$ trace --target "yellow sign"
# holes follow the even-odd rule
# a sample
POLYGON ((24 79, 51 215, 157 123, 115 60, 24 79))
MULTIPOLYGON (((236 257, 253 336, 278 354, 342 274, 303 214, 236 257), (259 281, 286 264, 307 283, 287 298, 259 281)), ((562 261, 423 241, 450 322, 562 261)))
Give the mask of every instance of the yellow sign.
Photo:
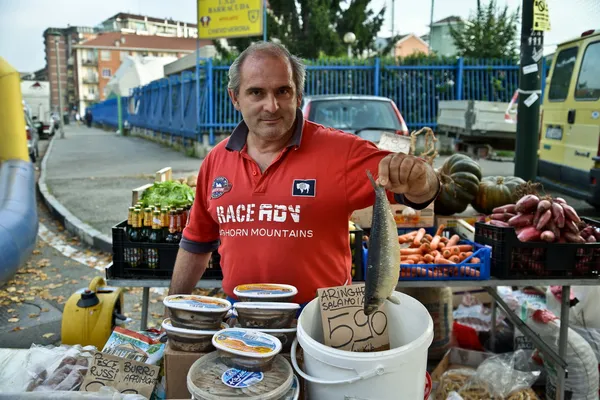
POLYGON ((534 0, 533 21, 533 31, 550 31, 550 22, 548 5, 546 0, 534 0))
POLYGON ((200 39, 233 38, 238 37, 258 36, 263 34, 263 0, 198 0, 197 4, 198 16, 198 31, 200 39))

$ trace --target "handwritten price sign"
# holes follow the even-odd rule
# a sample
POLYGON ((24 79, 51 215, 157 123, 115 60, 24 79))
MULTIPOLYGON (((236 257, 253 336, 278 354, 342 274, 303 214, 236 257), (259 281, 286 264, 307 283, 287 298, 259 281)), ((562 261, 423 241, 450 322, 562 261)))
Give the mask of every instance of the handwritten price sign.
POLYGON ((319 298, 324 336, 324 344, 337 349, 359 352, 380 351, 389 349, 388 321, 385 312, 385 306, 367 317, 364 313, 364 284, 355 285, 318 289, 317 293, 319 298))

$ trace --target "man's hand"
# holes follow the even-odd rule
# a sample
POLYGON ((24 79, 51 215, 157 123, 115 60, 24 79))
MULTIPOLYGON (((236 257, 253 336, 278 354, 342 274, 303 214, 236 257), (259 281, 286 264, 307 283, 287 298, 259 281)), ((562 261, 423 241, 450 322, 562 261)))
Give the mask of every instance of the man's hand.
POLYGON ((378 183, 391 192, 399 194, 403 194, 411 201, 418 204, 432 199, 435 195, 439 187, 439 181, 433 168, 423 160, 414 156, 408 155, 401 153, 394 153, 386 156, 380 161, 378 173, 378 183))

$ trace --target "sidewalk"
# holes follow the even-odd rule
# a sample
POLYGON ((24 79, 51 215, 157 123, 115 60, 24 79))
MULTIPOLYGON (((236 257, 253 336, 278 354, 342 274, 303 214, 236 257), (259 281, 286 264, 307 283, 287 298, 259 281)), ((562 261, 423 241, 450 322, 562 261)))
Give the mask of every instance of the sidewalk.
POLYGON ((114 133, 84 126, 68 125, 65 129, 65 139, 60 139, 59 133, 52 139, 39 182, 39 189, 52 212, 65 226, 68 230, 82 238, 86 243, 105 251, 111 251, 111 228, 117 223, 127 218, 127 210, 131 203, 131 190, 135 188, 154 181, 154 172, 167 166, 172 168, 174 178, 198 172, 201 161, 166 147, 140 138, 119 136, 114 133))

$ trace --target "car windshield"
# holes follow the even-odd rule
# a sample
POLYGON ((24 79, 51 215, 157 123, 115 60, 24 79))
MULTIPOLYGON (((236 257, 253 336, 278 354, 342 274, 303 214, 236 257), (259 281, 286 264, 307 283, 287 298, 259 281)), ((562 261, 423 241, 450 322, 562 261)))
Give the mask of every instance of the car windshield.
POLYGON ((309 120, 321 124, 325 126, 348 131, 353 131, 364 128, 383 128, 397 130, 402 130, 401 124, 390 102, 384 101, 359 99, 343 100, 330 99, 328 100, 313 100, 310 105, 309 120))

